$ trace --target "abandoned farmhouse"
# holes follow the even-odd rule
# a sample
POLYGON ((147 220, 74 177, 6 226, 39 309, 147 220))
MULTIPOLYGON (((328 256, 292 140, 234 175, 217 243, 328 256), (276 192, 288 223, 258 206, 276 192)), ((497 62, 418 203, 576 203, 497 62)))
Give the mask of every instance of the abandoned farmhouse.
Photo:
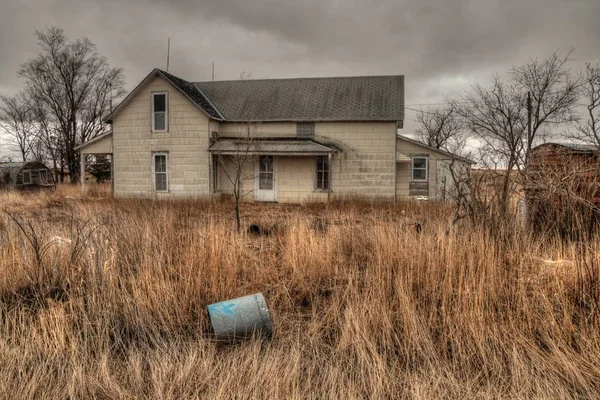
POLYGON ((452 187, 449 171, 450 164, 470 168, 470 161, 430 147, 398 134, 404 119, 404 76, 381 76, 189 82, 156 68, 116 107, 108 119, 113 129, 79 146, 83 164, 86 155, 111 155, 114 193, 118 197, 179 197, 186 196, 209 197, 231 193, 233 176, 242 156, 251 162, 243 165, 243 191, 250 200, 273 202, 297 202, 326 200, 331 196, 363 196, 389 199, 415 197, 443 200, 452 187))

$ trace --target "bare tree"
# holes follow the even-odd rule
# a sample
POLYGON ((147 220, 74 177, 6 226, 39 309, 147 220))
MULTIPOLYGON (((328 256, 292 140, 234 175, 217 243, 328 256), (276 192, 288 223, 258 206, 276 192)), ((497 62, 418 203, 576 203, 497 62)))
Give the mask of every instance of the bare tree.
POLYGON ((542 132, 541 128, 547 123, 560 124, 574 122, 577 118, 576 108, 582 82, 581 76, 572 74, 567 65, 574 50, 572 50, 564 55, 557 51, 544 60, 532 60, 520 66, 514 67, 510 70, 514 80, 521 90, 520 96, 527 96, 527 92, 531 92, 531 134, 525 138, 524 153, 524 163, 526 164, 534 144, 542 132))
POLYGON ((448 105, 441 108, 432 108, 417 112, 416 116, 416 120, 421 126, 415 130, 418 140, 432 147, 445 150, 456 154, 460 148, 464 146, 465 137, 462 135, 464 126, 463 120, 459 116, 454 107, 448 105))
POLYGON ((505 83, 496 75, 490 88, 485 88, 479 85, 474 85, 459 101, 455 101, 453 105, 457 112, 463 119, 465 126, 483 142, 482 150, 498 164, 504 167, 499 200, 500 212, 505 216, 508 208, 511 191, 511 181, 514 168, 519 166, 520 156, 523 150, 523 138, 526 131, 527 121, 523 98, 517 85, 505 83))
POLYGON ((235 203, 235 210, 236 230, 240 233, 241 223, 240 209, 243 198, 254 191, 254 184, 255 174, 254 169, 257 157, 259 144, 255 141, 255 137, 260 125, 258 122, 248 122, 246 123, 237 125, 237 135, 234 139, 233 144, 233 149, 228 150, 226 155, 222 155, 216 154, 212 157, 217 157, 218 163, 221 167, 221 170, 231 188, 235 203), (244 184, 251 181, 251 189, 244 184))
POLYGON ((69 169, 71 182, 77 182, 79 167, 79 159, 74 149, 77 145, 98 135, 105 130, 104 120, 110 110, 111 98, 118 98, 124 94, 124 81, 122 69, 110 67, 106 59, 99 54, 95 45, 85 38, 69 42, 61 29, 52 27, 43 32, 37 31, 36 34, 41 51, 36 57, 23 64, 18 72, 19 76, 25 79, 27 96, 44 112, 50 128, 45 131, 55 133, 61 138, 57 142, 61 144, 63 158, 69 169))
POLYGON ((576 129, 574 133, 567 135, 568 139, 576 139, 596 146, 600 151, 600 64, 593 65, 587 62, 581 92, 587 111, 586 117, 576 125, 576 129))
POLYGON ((27 161, 31 152, 34 139, 34 135, 33 128, 34 128, 33 115, 29 104, 24 94, 20 93, 12 97, 0 96, 0 125, 8 136, 13 149, 18 151, 23 161, 27 161))

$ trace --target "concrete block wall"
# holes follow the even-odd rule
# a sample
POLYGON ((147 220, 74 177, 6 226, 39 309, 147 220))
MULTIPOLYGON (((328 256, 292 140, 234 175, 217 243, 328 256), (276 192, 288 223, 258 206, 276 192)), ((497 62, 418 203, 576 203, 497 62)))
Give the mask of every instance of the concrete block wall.
POLYGON ((278 202, 289 202, 296 203, 308 201, 323 201, 327 200, 327 192, 316 190, 316 157, 275 157, 275 163, 277 170, 276 178, 277 198, 278 202))
POLYGON ((156 196, 160 197, 181 196, 189 196, 202 197, 210 195, 210 174, 208 146, 209 131, 211 130, 208 117, 167 81, 159 77, 154 77, 116 117, 113 122, 114 172, 114 192, 116 196, 156 196), (168 91, 168 133, 152 133, 151 92, 168 91), (169 153, 169 193, 153 193, 152 154, 158 151, 165 151, 169 153))
MULTIPOLYGON (((372 197, 393 198, 395 191, 395 150, 396 126, 394 122, 318 122, 315 125, 315 139, 320 142, 333 145, 342 150, 332 159, 332 194, 336 196, 353 195, 372 197)), ((315 190, 316 168, 316 157, 275 157, 277 201, 284 202, 322 201, 327 200, 327 193, 315 190)), ((291 138, 296 137, 296 124, 292 122, 280 123, 264 123, 252 126, 254 138, 269 137, 291 138)), ((236 137, 243 133, 244 124, 220 123, 220 137, 236 137)), ((231 184, 224 181, 220 173, 220 188, 225 193, 231 193, 231 184)), ((246 188, 250 184, 246 181, 246 188)))
POLYGON ((332 167, 332 185, 334 195, 354 195, 393 199, 395 195, 395 166, 396 126, 395 122, 320 122, 315 125, 316 136, 323 142, 331 143, 342 150, 335 156, 332 167))

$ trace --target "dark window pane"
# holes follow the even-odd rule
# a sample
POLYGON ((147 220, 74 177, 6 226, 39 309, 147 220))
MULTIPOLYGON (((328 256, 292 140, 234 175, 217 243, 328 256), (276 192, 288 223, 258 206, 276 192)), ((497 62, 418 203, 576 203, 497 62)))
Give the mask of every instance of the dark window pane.
POLYGON ((155 158, 155 172, 166 172, 166 156, 164 155, 156 155, 155 158))
POLYGON ((260 159, 260 171, 258 172, 272 172, 273 170, 273 157, 271 156, 261 156, 260 159))
POLYGON ((261 172, 259 175, 259 189, 264 190, 272 190, 273 188, 273 174, 269 172, 261 172))
POLYGON ((155 186, 157 191, 166 191, 167 189, 167 175, 164 173, 157 173, 155 176, 156 182, 156 186, 155 186))
POLYGON ((154 116, 154 129, 159 131, 161 130, 165 130, 166 128, 165 119, 166 121, 166 116, 164 112, 160 112, 162 113, 155 113, 154 116))
POLYGON ((316 184, 317 189, 329 189, 329 161, 328 157, 318 157, 317 160, 317 186, 316 184))
POLYGON ((413 179, 416 180, 426 180, 426 170, 424 169, 414 169, 413 172, 413 179))
POLYGON ((427 164, 426 158, 414 158, 413 161, 413 168, 426 168, 426 162, 427 164))
POLYGON ((314 122, 303 123, 299 122, 298 124, 297 122, 297 136, 303 138, 310 138, 315 136, 315 126, 314 122))
POLYGON ((166 95, 164 94, 155 94, 154 97, 154 112, 165 112, 166 110, 166 95))

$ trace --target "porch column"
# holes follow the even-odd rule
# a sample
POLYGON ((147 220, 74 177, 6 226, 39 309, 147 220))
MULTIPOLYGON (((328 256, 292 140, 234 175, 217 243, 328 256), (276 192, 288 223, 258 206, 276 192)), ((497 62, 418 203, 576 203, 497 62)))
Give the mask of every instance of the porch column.
POLYGON ((111 197, 114 197, 114 165, 113 167, 114 161, 114 153, 111 153, 110 156, 111 157, 110 162, 110 169, 111 187, 111 197))
POLYGON ((328 181, 329 185, 327 195, 327 200, 329 203, 331 194, 332 188, 332 153, 328 153, 328 181))
POLYGON ((82 151, 80 154, 80 171, 81 187, 81 191, 83 195, 85 188, 85 155, 82 151))

